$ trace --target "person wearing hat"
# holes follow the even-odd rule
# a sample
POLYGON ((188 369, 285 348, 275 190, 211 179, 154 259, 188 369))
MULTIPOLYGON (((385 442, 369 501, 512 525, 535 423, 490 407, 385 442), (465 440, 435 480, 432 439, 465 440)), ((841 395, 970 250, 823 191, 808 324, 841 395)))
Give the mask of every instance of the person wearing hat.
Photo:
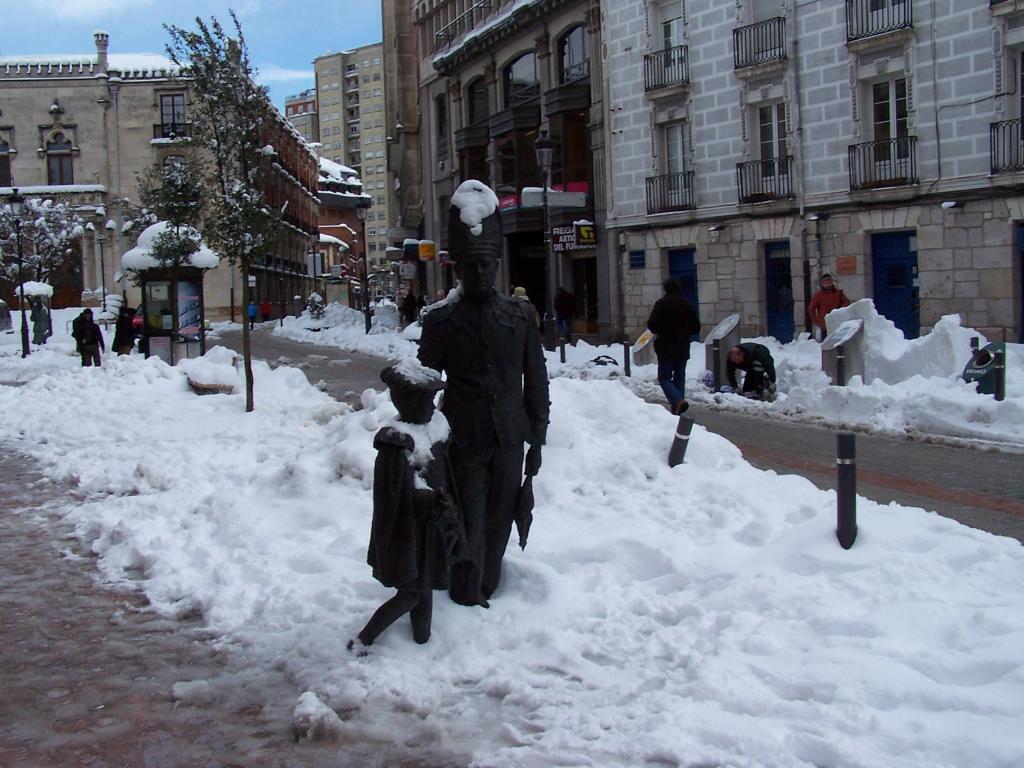
POLYGON ((432 590, 449 588, 449 563, 465 556, 465 537, 447 474, 448 425, 443 415, 435 412, 434 397, 445 386, 438 372, 422 366, 414 357, 383 369, 380 377, 388 387, 399 417, 379 430, 373 439, 377 455, 374 468, 373 514, 367 559, 376 580, 398 592, 378 609, 357 636, 362 646, 370 646, 381 632, 409 612, 415 642, 424 644, 430 638, 432 611, 432 590))
POLYGON ((418 358, 426 366, 448 374, 442 409, 452 428, 451 465, 467 540, 469 559, 452 567, 450 597, 459 604, 485 606, 500 582, 502 561, 516 514, 524 473, 524 444, 531 446, 525 454, 525 474, 532 477, 539 472, 549 417, 548 381, 540 335, 529 303, 497 293, 494 284, 503 248, 501 221, 496 194, 480 181, 466 180, 455 192, 449 212, 449 246, 459 285, 445 301, 437 303, 424 317, 418 358))
POLYGON ((839 308, 848 306, 850 302, 844 292, 836 287, 831 275, 827 273, 820 278, 820 287, 809 302, 808 311, 811 321, 819 330, 823 339, 826 332, 825 316, 832 311, 839 308))

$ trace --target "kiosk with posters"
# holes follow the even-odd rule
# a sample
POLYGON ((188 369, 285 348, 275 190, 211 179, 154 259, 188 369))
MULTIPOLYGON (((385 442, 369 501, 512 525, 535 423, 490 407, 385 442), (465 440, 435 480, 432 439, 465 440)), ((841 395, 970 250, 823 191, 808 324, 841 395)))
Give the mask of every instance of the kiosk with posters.
POLYGON ((172 366, 179 359, 205 354, 205 316, 203 294, 203 276, 206 271, 219 265, 219 257, 199 242, 197 250, 174 267, 155 258, 152 253, 153 244, 167 226, 166 222, 159 222, 145 229, 140 236, 136 247, 126 252, 122 258, 122 268, 135 274, 142 293, 143 337, 139 348, 147 356, 157 356, 172 366))

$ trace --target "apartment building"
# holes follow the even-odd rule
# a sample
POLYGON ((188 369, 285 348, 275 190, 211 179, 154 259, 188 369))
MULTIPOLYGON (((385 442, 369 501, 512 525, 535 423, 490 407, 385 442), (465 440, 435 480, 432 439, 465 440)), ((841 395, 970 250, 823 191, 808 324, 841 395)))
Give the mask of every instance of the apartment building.
POLYGON ((365 216, 367 257, 371 267, 384 268, 390 222, 387 163, 388 132, 385 107, 384 86, 383 45, 377 43, 346 51, 328 53, 314 59, 321 156, 352 169, 361 177, 365 193, 372 197, 372 205, 365 216))
MULTIPOLYGON (((576 333, 606 340, 620 332, 615 329, 615 278, 604 229, 605 147, 605 104, 602 85, 600 11, 593 0, 513 0, 489 2, 414 2, 413 19, 419 39, 422 176, 424 187, 424 234, 444 250, 447 244, 447 211, 452 193, 463 179, 476 178, 496 188, 500 202, 505 242, 500 288, 523 286, 538 308, 544 309, 550 291, 544 269, 549 260, 554 284, 566 287, 577 299, 576 333), (553 141, 549 217, 523 189, 544 186, 535 145, 543 133, 553 141)), ((441 261, 426 271, 433 284, 446 288, 451 274, 441 261)))
POLYGON ((741 0, 725 3, 714 0, 625 1, 608 6, 602 19, 609 112, 610 183, 606 189, 609 235, 618 245, 625 323, 630 333, 639 331, 666 275, 677 276, 699 308, 705 326, 738 312, 745 334, 770 334, 785 342, 807 327, 805 306, 821 272, 831 272, 851 298, 867 297, 910 338, 924 331, 949 312, 994 338, 1022 339, 1024 154, 1020 129, 1024 96, 1024 5, 1014 0, 741 0))
POLYGON ((307 143, 319 143, 319 119, 317 107, 317 92, 314 88, 305 90, 298 94, 286 97, 285 104, 285 117, 307 143))

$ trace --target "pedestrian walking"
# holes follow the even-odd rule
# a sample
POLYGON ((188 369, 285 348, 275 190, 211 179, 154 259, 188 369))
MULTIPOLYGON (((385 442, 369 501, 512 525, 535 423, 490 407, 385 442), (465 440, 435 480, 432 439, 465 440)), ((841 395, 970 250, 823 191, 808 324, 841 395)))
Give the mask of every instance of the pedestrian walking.
POLYGON ((738 388, 736 371, 741 370, 745 372, 741 394, 752 398, 773 401, 776 395, 776 373, 773 359, 767 347, 754 342, 748 342, 732 347, 729 352, 726 373, 729 384, 734 390, 738 388))
POLYGON ((249 325, 249 329, 252 330, 255 324, 257 316, 257 306, 254 301, 250 301, 247 307, 247 314, 249 325))
POLYGON ((556 317, 556 327, 558 332, 568 345, 572 343, 572 324, 576 311, 576 298, 564 288, 560 286, 557 290, 553 302, 553 307, 556 317))
POLYGON ((542 328, 542 324, 539 312, 530 300, 524 287, 520 286, 516 286, 513 290, 513 298, 525 301, 530 304, 538 330, 542 328))
POLYGON ((86 308, 76 321, 78 327, 73 329, 73 335, 80 353, 83 367, 101 366, 101 350, 105 351, 105 344, 101 328, 93 319, 93 314, 91 308, 86 308))
POLYGON ((134 344, 134 336, 135 334, 133 324, 134 314, 134 310, 126 305, 121 305, 115 327, 115 334, 112 349, 118 356, 130 354, 134 344))
POLYGON ((410 288, 402 299, 401 308, 401 313, 403 322, 408 325, 415 321, 417 316, 418 308, 417 300, 415 294, 411 288, 410 288))
POLYGON ((843 291, 835 286, 832 276, 826 273, 820 278, 820 288, 813 296, 808 306, 809 317, 823 339, 826 331, 825 317, 832 311, 839 308, 848 306, 850 301, 843 291))
POLYGON ((265 322, 269 321, 271 319, 272 307, 271 302, 266 299, 260 302, 259 307, 260 313, 262 317, 262 321, 265 322))
POLYGON ((672 413, 681 414, 689 407, 685 397, 685 369, 689 359, 691 337, 700 332, 700 321, 696 308, 682 295, 681 286, 675 278, 670 277, 663 282, 664 295, 654 305, 647 322, 647 327, 655 336, 653 343, 658 362, 658 381, 669 402, 672 413))
POLYGON ((374 467, 372 524, 367 560, 377 581, 398 591, 378 609, 357 636, 361 644, 368 647, 387 627, 409 612, 415 641, 423 644, 430 638, 432 613, 432 590, 449 588, 450 563, 466 557, 465 534, 450 485, 447 453, 450 437, 430 442, 434 424, 448 425, 435 413, 434 396, 445 386, 440 374, 413 358, 387 368, 380 374, 398 411, 398 419, 380 429, 373 440, 377 455, 374 467))
POLYGON ((48 314, 41 298, 36 296, 31 299, 30 317, 32 324, 33 334, 32 343, 39 345, 45 344, 49 333, 49 319, 48 314))

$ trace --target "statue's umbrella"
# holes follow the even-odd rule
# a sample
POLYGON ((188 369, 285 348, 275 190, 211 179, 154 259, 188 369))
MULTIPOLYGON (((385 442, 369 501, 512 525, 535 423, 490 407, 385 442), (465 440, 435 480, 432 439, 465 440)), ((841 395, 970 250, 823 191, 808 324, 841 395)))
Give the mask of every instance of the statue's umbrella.
POLYGON ((533 476, 527 476, 520 490, 518 500, 515 521, 521 549, 525 549, 530 528, 533 521, 534 494, 532 484, 533 476))

